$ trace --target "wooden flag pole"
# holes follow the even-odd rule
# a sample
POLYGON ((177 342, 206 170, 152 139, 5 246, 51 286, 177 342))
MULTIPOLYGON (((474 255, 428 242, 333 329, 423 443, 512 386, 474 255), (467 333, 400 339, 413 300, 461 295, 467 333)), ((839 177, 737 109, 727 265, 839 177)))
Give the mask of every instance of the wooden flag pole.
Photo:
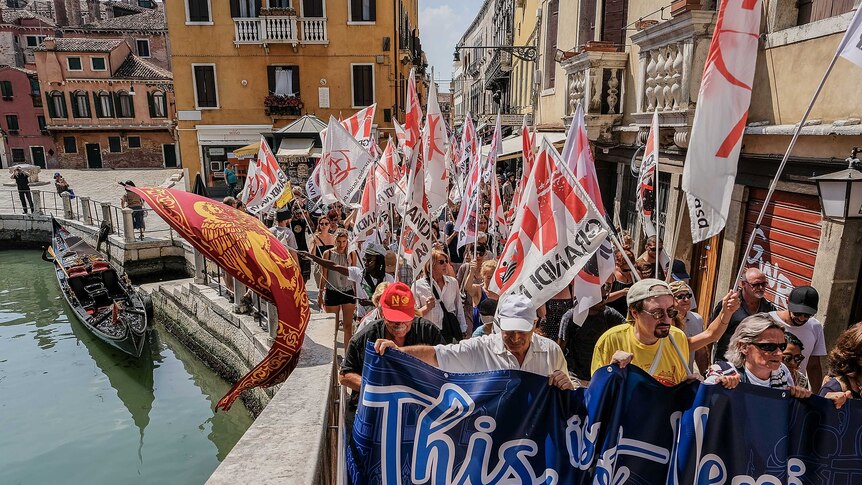
POLYGON ((787 163, 803 127, 808 119, 813 107, 823 88, 828 77, 832 71, 840 55, 840 49, 838 49, 832 59, 819 84, 801 120, 798 124, 794 132, 793 136, 783 157, 776 174, 771 183, 767 194, 747 243, 746 248, 741 259, 736 281, 731 284, 735 287, 742 278, 745 270, 747 257, 751 250, 758 230, 760 227, 766 211, 781 175, 787 163))

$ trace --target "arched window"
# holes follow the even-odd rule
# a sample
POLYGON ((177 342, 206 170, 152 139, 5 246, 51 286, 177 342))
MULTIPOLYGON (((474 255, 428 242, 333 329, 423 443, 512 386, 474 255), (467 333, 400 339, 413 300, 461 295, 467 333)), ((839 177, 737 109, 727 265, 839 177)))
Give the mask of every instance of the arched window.
POLYGON ((74 91, 71 95, 72 113, 74 118, 91 118, 89 99, 89 94, 84 91, 74 91))
POLYGON ((52 118, 67 118, 67 110, 65 100, 65 93, 58 91, 53 91, 47 94, 48 100, 48 106, 49 116, 52 118))
POLYGON ((96 114, 97 118, 114 118, 114 105, 111 93, 104 91, 100 91, 94 99, 96 114))
POLYGON ((127 91, 121 91, 115 96, 117 97, 116 108, 118 118, 135 118, 134 108, 133 98, 127 91))
POLYGON ((149 108, 151 118, 166 118, 166 103, 167 101, 165 93, 162 91, 156 90, 148 94, 149 108))

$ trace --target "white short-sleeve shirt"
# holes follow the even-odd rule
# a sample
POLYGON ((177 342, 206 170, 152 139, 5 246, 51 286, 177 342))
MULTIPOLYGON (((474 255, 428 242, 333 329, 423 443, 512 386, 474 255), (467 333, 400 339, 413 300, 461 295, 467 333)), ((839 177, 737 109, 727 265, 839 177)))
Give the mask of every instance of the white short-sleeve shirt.
POLYGON ((519 364, 517 358, 504 346, 501 333, 463 340, 457 344, 441 345, 434 346, 439 368, 447 372, 463 373, 482 372, 496 370, 520 370, 544 376, 548 376, 558 369, 568 375, 565 358, 560 348, 555 342, 534 333, 523 363, 519 364))
POLYGON ((800 364, 799 371, 807 376, 807 367, 810 356, 823 356, 827 355, 823 325, 816 318, 812 317, 803 325, 800 326, 788 325, 779 317, 777 312, 773 311, 768 314, 775 322, 783 325, 786 331, 796 336, 801 342, 803 346, 802 354, 805 358, 800 364))
MULTIPOLYGON (((454 313, 458 319, 460 328, 462 332, 467 332, 467 327, 461 298, 460 288, 456 279, 450 276, 444 276, 444 285, 442 289, 437 287, 436 282, 433 283, 442 302, 448 311, 454 313)), ((412 288, 416 302, 416 309, 424 306, 427 300, 434 297, 434 292, 427 278, 421 278, 413 283, 412 288)), ((424 318, 426 319, 442 330, 442 325, 444 313, 439 301, 424 318)))

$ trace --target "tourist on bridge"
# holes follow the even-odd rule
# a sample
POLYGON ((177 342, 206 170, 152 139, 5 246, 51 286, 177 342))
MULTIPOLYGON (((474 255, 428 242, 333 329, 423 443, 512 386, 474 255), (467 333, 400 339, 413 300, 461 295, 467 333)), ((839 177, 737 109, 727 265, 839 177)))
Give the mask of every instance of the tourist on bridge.
POLYGON ((463 373, 485 372, 495 370, 519 370, 548 377, 549 384, 564 390, 574 389, 574 384, 568 375, 565 358, 559 346, 553 341, 535 333, 536 311, 530 299, 526 295, 516 294, 503 296, 499 303, 497 322, 502 332, 464 340, 456 344, 438 345, 422 345, 404 346, 390 339, 383 338, 375 341, 375 350, 382 356, 388 347, 400 350, 446 372, 463 373))
POLYGON ((121 208, 132 208, 132 215, 133 229, 138 230, 139 232, 139 239, 143 241, 145 228, 144 217, 143 200, 141 196, 129 190, 128 187, 135 187, 134 181, 129 180, 124 183, 122 181, 120 184, 126 187, 125 193, 121 199, 121 208))
POLYGON ((30 187, 29 182, 29 174, 24 170, 16 166, 11 177, 11 179, 15 180, 24 215, 27 213, 27 205, 29 202, 30 211, 35 213, 35 210, 30 187))

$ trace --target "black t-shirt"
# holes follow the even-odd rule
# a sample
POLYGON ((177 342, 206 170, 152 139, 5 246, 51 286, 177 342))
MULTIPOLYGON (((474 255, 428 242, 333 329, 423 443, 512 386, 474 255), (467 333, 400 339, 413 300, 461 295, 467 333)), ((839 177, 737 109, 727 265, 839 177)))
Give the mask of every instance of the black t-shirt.
MULTIPOLYGON (((728 327, 716 345, 714 362, 726 361, 725 354, 729 344, 730 339, 741 321, 750 315, 747 310, 747 306, 740 291, 739 297, 741 302, 740 307, 731 317, 728 327)), ((772 303, 765 299, 761 299, 757 313, 775 311, 776 309, 772 303)), ((711 322, 720 314, 722 303, 720 300, 710 315, 709 322, 711 322)))
POLYGON ((29 175, 25 172, 22 171, 13 175, 13 177, 15 180, 18 190, 30 190, 29 181, 29 175))
MULTIPOLYGON (((624 316, 628 313, 627 299, 625 295, 607 304, 612 307, 619 313, 624 316)), ((634 281, 630 283, 625 283, 615 280, 612 284, 610 292, 613 293, 621 290, 626 288, 630 288, 634 283, 634 281)))
MULTIPOLYGON (((464 257, 464 247, 458 248, 458 238, 457 236, 447 243, 447 247, 451 263, 463 263, 464 257)), ((448 238, 454 231, 454 223, 448 222, 445 229, 445 236, 448 238)))
POLYGON ((306 232, 307 224, 303 217, 298 219, 294 218, 296 219, 292 219, 291 226, 293 231, 297 246, 297 250, 304 251, 308 251, 308 248, 306 236, 306 232))
POLYGON ((620 313, 610 306, 606 306, 602 312, 594 315, 588 315, 581 326, 575 325, 572 321, 574 310, 567 311, 562 318, 561 325, 566 325, 565 337, 566 345, 564 351, 569 371, 582 380, 591 380, 591 365, 595 347, 600 337, 609 329, 624 322, 625 318, 620 313))
MULTIPOLYGON (((387 338, 385 332, 385 324, 383 320, 378 320, 369 323, 357 332, 351 339, 346 349, 344 359, 340 371, 342 375, 350 373, 362 374, 364 365, 365 347, 368 342, 374 342, 378 339, 387 338)), ((425 344, 432 345, 444 344, 443 338, 437 327, 429 321, 419 317, 414 317, 412 327, 405 337, 405 346, 425 344)), ((358 404, 358 392, 352 392, 349 405, 355 409, 358 404)))

